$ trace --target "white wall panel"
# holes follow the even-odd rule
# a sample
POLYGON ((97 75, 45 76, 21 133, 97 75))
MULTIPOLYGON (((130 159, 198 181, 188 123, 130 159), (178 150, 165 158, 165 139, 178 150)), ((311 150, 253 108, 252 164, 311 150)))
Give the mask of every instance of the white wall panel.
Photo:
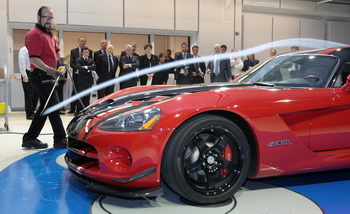
MULTIPOLYGON (((272 17, 270 16, 261 15, 249 14, 245 14, 243 18, 243 48, 245 49, 250 48, 270 42, 272 42, 272 17)), ((262 60, 268 57, 268 54, 269 50, 265 50, 267 51, 263 53, 255 53, 257 59, 262 60)))
POLYGON ((223 13, 225 0, 200 0, 200 12, 199 16, 200 18, 199 31, 197 39, 197 43, 200 47, 200 55, 206 55, 213 54, 213 48, 214 44, 226 44, 230 51, 233 47, 234 38, 233 34, 234 30, 234 26, 233 22, 224 22, 224 15, 223 13))
MULTIPOLYGON (((278 16, 275 16, 273 20, 273 40, 276 41, 282 40, 286 39, 299 38, 300 28, 300 19, 294 18, 290 18, 278 16)), ((274 49, 276 49, 278 54, 280 54, 285 53, 290 51, 290 46, 295 46, 299 46, 299 44, 292 44, 289 46, 285 47, 279 47, 274 49)))
POLYGON ((174 0, 161 0, 163 1, 155 0, 149 0, 145 1, 141 0, 125 0, 125 27, 136 28, 146 28, 165 29, 172 30, 175 28, 174 23, 175 23, 174 16, 174 0))
POLYGON ((176 10, 175 18, 176 16, 175 29, 177 30, 181 30, 198 31, 198 0, 176 0, 175 3, 175 12, 176 10))
POLYGON ((346 22, 344 22, 330 21, 328 24, 329 29, 328 30, 328 40, 336 42, 338 42, 350 45, 350 23, 346 22))
POLYGON ((243 5, 257 6, 266 7, 279 8, 280 4, 280 0, 243 0, 243 5))
POLYGON ((317 6, 316 2, 303 1, 293 0, 281 0, 281 8, 288 9, 303 10, 312 11, 316 11, 316 6, 317 6))
POLYGON ((98 0, 100 1, 93 0, 74 0, 69 2, 68 6, 69 10, 68 15, 68 24, 75 25, 87 25, 98 26, 119 27, 123 27, 123 0, 98 0))
POLYGON ((299 27, 300 19, 296 18, 291 18, 285 17, 275 16, 273 20, 273 40, 276 41, 286 39, 295 38, 299 38, 299 27))
MULTIPOLYGON (((6 59, 8 55, 8 49, 7 40, 8 36, 7 29, 8 31, 7 22, 7 14, 6 10, 7 10, 6 4, 6 0, 0 0, 0 25, 2 29, 1 28, 0 39, 0 60, 2 59, 6 59)), ((0 61, 0 68, 3 68, 4 66, 0 61)))
POLYGON ((303 38, 309 38, 325 40, 326 39, 325 35, 326 29, 326 25, 324 20, 303 19, 301 19, 301 20, 300 33, 300 37, 303 38))
POLYGON ((12 22, 19 22, 36 23, 37 21, 37 12, 41 6, 50 6, 54 13, 55 21, 58 24, 65 24, 67 23, 66 16, 66 10, 67 6, 66 4, 66 0, 37 0, 33 1, 13 0, 9 0, 9 21, 12 22))

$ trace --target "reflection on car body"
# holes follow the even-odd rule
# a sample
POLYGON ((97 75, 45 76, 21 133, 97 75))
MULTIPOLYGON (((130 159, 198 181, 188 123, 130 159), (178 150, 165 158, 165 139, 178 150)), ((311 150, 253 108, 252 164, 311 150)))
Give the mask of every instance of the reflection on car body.
POLYGON ((161 193, 160 185, 162 181, 182 197, 199 204, 217 203, 230 198, 242 185, 247 178, 258 178, 344 168, 349 167, 350 155, 350 83, 347 77, 350 72, 350 47, 341 47, 281 55, 268 60, 240 77, 233 83, 184 86, 149 86, 130 88, 116 92, 95 102, 81 112, 72 120, 67 129, 69 136, 68 152, 65 159, 71 171, 85 182, 90 189, 113 195, 128 197, 153 196, 161 193))

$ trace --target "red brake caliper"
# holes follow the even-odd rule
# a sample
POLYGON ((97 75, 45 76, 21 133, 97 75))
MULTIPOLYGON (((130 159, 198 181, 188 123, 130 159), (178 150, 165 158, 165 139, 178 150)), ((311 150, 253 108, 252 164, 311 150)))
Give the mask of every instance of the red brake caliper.
MULTIPOLYGON (((223 159, 224 159, 230 162, 232 161, 232 152, 231 148, 227 145, 224 149, 222 153, 222 155, 223 159)), ((229 171, 228 169, 220 169, 220 176, 222 179, 226 177, 228 175, 229 171)))

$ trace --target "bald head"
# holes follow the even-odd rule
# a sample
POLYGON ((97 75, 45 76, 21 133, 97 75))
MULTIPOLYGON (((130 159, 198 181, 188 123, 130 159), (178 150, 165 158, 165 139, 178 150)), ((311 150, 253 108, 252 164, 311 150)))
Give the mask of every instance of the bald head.
POLYGON ((112 45, 107 45, 107 46, 106 50, 107 54, 113 55, 114 50, 114 46, 112 45))
POLYGON ((220 45, 219 44, 215 44, 213 48, 214 53, 216 54, 220 53, 220 45))

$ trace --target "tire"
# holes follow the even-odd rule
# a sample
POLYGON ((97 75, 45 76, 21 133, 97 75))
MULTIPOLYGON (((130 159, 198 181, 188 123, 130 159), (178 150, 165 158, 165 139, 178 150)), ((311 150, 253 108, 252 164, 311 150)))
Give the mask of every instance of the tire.
POLYGON ((203 114, 192 118, 181 125, 174 133, 167 144, 163 154, 161 171, 164 182, 175 192, 184 198, 198 204, 211 204, 221 202, 230 198, 243 184, 247 177, 250 165, 250 151, 247 139, 239 127, 231 121, 225 118, 218 116, 203 114))

